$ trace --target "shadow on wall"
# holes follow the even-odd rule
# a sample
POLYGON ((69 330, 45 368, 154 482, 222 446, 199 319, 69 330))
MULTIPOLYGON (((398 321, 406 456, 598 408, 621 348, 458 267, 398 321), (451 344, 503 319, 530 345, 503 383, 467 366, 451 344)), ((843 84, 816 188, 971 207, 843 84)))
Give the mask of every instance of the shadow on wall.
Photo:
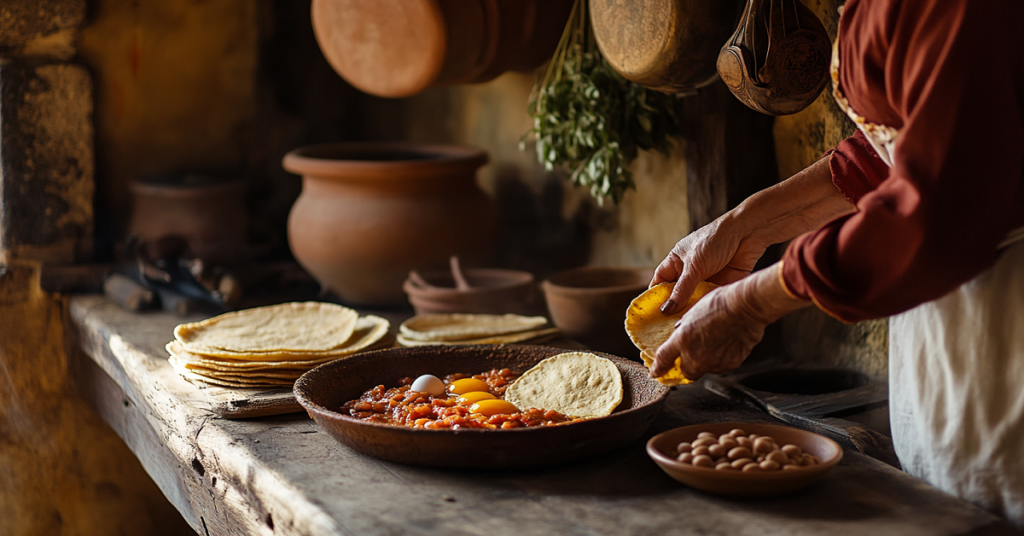
POLYGON ((514 165, 501 165, 494 172, 494 192, 500 211, 499 266, 530 271, 540 280, 549 274, 564 269, 586 264, 590 256, 590 231, 588 223, 591 217, 592 205, 583 202, 568 219, 562 213, 564 194, 563 180, 557 172, 546 175, 539 193, 534 193, 533 189, 520 177, 521 171, 514 165))

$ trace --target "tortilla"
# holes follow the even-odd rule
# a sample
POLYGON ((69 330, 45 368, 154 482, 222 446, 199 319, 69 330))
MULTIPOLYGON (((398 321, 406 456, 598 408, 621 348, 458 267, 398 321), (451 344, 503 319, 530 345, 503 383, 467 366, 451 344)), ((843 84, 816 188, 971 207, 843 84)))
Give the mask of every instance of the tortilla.
POLYGON ((245 375, 251 377, 267 377, 287 379, 289 378, 294 379, 313 367, 297 368, 240 368, 226 367, 214 364, 198 364, 184 361, 174 355, 170 355, 169 360, 175 366, 186 369, 195 373, 209 376, 228 375, 245 375))
POLYGON ((623 397, 622 379, 617 367, 610 360, 586 352, 568 352, 550 357, 540 362, 522 375, 506 390, 504 398, 522 410, 529 408, 542 408, 556 411, 565 415, 578 418, 591 418, 607 416, 619 405, 623 397))
MULTIPOLYGON (((676 324, 680 319, 694 304, 717 286, 708 282, 701 282, 684 306, 677 312, 671 315, 664 315, 659 308, 670 296, 675 284, 671 282, 665 282, 650 288, 634 299, 627 310, 625 322, 625 329, 631 340, 641 351, 641 356, 648 369, 652 366, 658 348, 668 340, 674 330, 676 324)), ((676 358, 674 365, 667 373, 656 379, 662 384, 671 386, 692 383, 681 370, 681 358, 676 358)))
POLYGON ((185 368, 177 366, 173 360, 171 363, 177 373, 184 378, 193 382, 200 382, 221 387, 246 388, 289 388, 294 384, 294 380, 290 380, 273 378, 238 378, 232 377, 228 378, 214 377, 196 373, 185 368))
POLYGON ((512 334, 470 339, 466 339, 451 341, 420 341, 406 338, 402 335, 397 335, 397 341, 400 345, 409 347, 420 346, 430 346, 447 344, 458 345, 497 344, 510 344, 522 342, 535 342, 548 339, 560 333, 560 328, 548 328, 544 329, 526 331, 512 334))
POLYGON ((262 307, 223 314, 203 321, 178 325, 174 331, 175 337, 187 351, 199 354, 222 351, 251 354, 258 353, 323 352, 343 346, 350 338, 356 326, 358 315, 354 310, 334 304, 318 302, 294 302, 262 307))
POLYGON ((537 329, 548 322, 546 318, 541 316, 530 317, 512 314, 499 315, 487 314, 429 314, 415 316, 400 324, 400 335, 407 340, 445 342, 505 335, 537 329))
POLYGON ((312 352, 237 352, 211 348, 200 351, 191 350, 178 339, 168 344, 167 349, 169 353, 177 355, 185 361, 199 363, 210 361, 240 366, 262 366, 266 365, 285 366, 308 363, 321 363, 376 347, 384 341, 390 327, 389 321, 381 317, 370 315, 358 317, 350 338, 341 345, 329 350, 312 352))

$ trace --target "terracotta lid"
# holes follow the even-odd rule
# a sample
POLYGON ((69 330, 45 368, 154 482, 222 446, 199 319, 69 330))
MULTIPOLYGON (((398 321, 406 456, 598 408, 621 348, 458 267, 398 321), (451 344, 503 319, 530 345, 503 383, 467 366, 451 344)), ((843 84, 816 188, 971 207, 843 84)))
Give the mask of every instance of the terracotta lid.
POLYGON ((626 78, 646 87, 668 92, 684 91, 705 85, 717 79, 716 62, 719 51, 733 31, 743 3, 733 0, 646 0, 642 2, 630 2, 619 0, 590 0, 589 5, 594 34, 600 50, 612 68, 626 78))

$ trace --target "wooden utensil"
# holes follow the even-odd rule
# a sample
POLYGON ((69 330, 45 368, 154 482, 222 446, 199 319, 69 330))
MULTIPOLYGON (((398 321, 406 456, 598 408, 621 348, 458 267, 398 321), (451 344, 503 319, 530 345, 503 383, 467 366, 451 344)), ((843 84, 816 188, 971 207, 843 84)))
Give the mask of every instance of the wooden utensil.
POLYGON ((717 64, 718 73, 734 95, 751 109, 770 115, 788 115, 802 110, 815 100, 827 82, 831 45, 828 35, 819 19, 798 0, 748 0, 739 25, 719 54, 717 64))

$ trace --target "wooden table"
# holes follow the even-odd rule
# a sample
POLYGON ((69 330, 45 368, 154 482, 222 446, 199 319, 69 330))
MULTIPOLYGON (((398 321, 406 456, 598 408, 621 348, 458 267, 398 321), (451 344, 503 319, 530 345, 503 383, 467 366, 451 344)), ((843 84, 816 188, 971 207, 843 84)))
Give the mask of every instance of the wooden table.
MULTIPOLYGON (((692 490, 667 477, 644 453, 644 440, 602 457, 561 467, 498 472, 435 470, 385 462, 350 451, 320 430, 304 413, 239 420, 218 417, 196 387, 174 374, 163 348, 182 319, 161 313, 130 314, 99 296, 73 296, 68 312, 75 344, 84 351, 72 357, 70 372, 85 398, 125 441, 165 494, 199 534, 324 535, 606 535, 719 534, 732 536, 799 535, 920 535, 1017 534, 1006 521, 947 495, 879 461, 851 451, 822 482, 804 491, 778 498, 737 500, 717 497, 692 490)), ((773 422, 752 407, 723 399, 697 385, 675 389, 648 435, 687 424, 728 421, 773 422)))

